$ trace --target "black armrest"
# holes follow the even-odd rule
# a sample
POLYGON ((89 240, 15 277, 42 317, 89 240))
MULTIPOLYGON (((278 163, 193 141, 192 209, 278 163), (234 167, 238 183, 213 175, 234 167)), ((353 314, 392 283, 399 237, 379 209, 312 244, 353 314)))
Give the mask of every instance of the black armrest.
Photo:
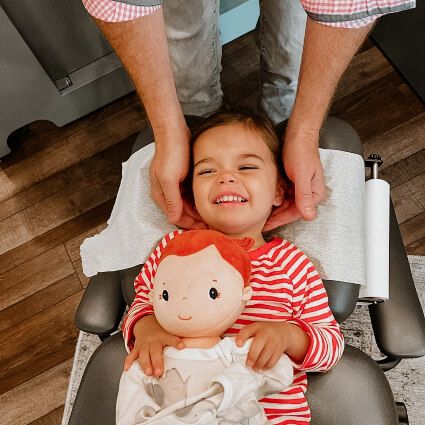
POLYGON ((360 285, 351 283, 331 280, 322 280, 328 296, 328 304, 337 322, 341 323, 349 317, 355 308, 358 300, 360 285))
POLYGON ((419 357, 425 355, 425 317, 413 281, 407 256, 404 247, 393 206, 391 202, 390 221, 390 282, 389 301, 368 306, 377 345, 382 353, 393 358, 406 358, 419 357))
POLYGON ((101 336, 105 336, 116 330, 122 318, 126 304, 123 297, 121 285, 120 272, 103 272, 91 278, 85 292, 80 304, 76 312, 75 319, 76 326, 83 331, 101 336))

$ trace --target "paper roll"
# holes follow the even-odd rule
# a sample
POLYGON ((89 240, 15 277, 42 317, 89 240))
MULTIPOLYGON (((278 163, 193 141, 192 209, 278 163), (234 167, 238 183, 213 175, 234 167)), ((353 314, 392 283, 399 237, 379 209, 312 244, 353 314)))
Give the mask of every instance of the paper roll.
POLYGON ((388 300, 389 296, 389 221, 390 189, 389 185, 386 181, 379 179, 369 179, 365 185, 365 212, 366 268, 366 286, 361 286, 359 297, 360 301, 371 302, 376 302, 388 300))

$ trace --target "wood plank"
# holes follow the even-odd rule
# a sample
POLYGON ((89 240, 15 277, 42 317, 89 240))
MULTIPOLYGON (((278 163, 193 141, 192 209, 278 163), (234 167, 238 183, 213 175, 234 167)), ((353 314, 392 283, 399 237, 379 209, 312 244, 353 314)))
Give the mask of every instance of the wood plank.
POLYGON ((0 394, 8 391, 15 387, 60 364, 73 356, 79 332, 74 323, 75 312, 84 292, 83 290, 16 325, 0 333, 0 370, 2 370, 2 379, 0 383, 0 394))
POLYGON ((393 71, 343 98, 337 99, 331 104, 330 114, 346 121, 354 127, 363 141, 376 137, 414 117, 417 115, 414 109, 410 107, 404 96, 396 88, 403 83, 401 77, 394 71, 393 71))
POLYGON ((406 251, 408 255, 412 255, 425 256, 425 238, 422 239, 406 247, 406 251))
POLYGON ((99 122, 77 134, 72 135, 0 172, 0 186, 2 190, 0 194, 0 202, 17 194, 35 184, 95 154, 140 131, 146 123, 139 108, 130 107, 120 111, 114 115, 112 119, 99 122), (92 140, 88 144, 87 140, 92 140))
POLYGON ((10 252, 3 253, 5 254, 0 255, 0 274, 2 274, 11 269, 15 267, 15 262, 14 264, 13 258, 10 252))
POLYGON ((347 69, 344 73, 337 87, 334 97, 334 101, 343 97, 351 95, 351 93, 361 90, 362 88, 387 75, 393 71, 392 66, 376 46, 370 48, 361 52, 354 56, 347 69))
POLYGON ((84 288, 87 287, 90 278, 84 275, 82 267, 80 252, 80 247, 84 240, 97 234, 104 230, 107 226, 107 222, 101 224, 95 228, 88 231, 80 234, 66 242, 65 247, 76 271, 81 284, 84 288))
POLYGON ((67 298, 81 290, 82 286, 76 273, 73 274, 62 279, 31 295, 28 295, 20 301, 7 308, 0 311, 0 332, 4 331, 14 326, 40 312, 67 298))
POLYGON ((365 157, 374 153, 379 153, 385 161, 381 168, 384 169, 413 155, 425 148, 425 112, 405 121, 399 125, 394 126, 387 131, 385 131, 366 141, 362 144, 365 157))
POLYGON ((125 161, 129 158, 133 144, 137 135, 133 135, 101 152, 51 176, 34 185, 14 196, 1 202, 0 215, 0 221, 5 219, 27 208, 48 198, 53 195, 66 189, 67 187, 75 185, 82 180, 92 179, 94 174, 98 174, 108 168, 119 181, 121 177, 121 163, 125 161))
POLYGON ((92 175, 101 172, 102 169, 108 168, 112 168, 117 178, 121 178, 121 171, 120 164, 129 158, 136 135, 132 135, 121 142, 116 144, 111 147, 64 170, 34 185, 12 197, 0 203, 0 221, 5 219, 33 205, 46 199, 50 196, 63 190, 67 187, 74 185, 81 180, 92 178, 92 175))
POLYGON ((0 416, 0 425, 26 425, 43 417, 56 410, 61 410, 66 398, 68 384, 72 367, 73 359, 69 358, 56 366, 18 386, 5 393, 0 395, 0 406, 8 406, 2 412, 0 416))
POLYGON ((88 114, 61 127, 57 127, 54 123, 47 121, 37 121, 29 125, 29 131, 20 138, 19 142, 22 146, 26 156, 31 156, 67 138, 80 134, 83 135, 85 130, 97 124, 101 124, 104 121, 115 120, 114 116, 126 109, 131 108, 139 111, 145 122, 146 118, 142 103, 135 92, 133 92, 118 99, 88 114))
POLYGON ((425 192, 423 189, 425 186, 425 172, 417 176, 398 186, 392 190, 391 195, 393 201, 396 214, 399 225, 416 216, 425 211, 425 192))
POLYGON ((108 219, 111 213, 116 198, 113 198, 108 201, 94 208, 89 210, 41 235, 32 239, 9 252, 12 257, 15 264, 19 265, 52 248, 59 243, 63 243, 81 233, 94 228, 108 219))
MULTIPOLYGON (((241 80, 254 78, 254 80, 259 78, 260 72, 260 57, 258 49, 253 37, 253 35, 247 36, 246 34, 245 38, 246 42, 238 46, 237 49, 230 48, 233 52, 230 54, 223 54, 222 62, 221 81, 223 90, 225 90, 236 83, 240 83, 241 80)), ((237 93, 243 97, 247 94, 247 90, 242 90, 237 93)), ((259 85, 256 89, 258 92, 259 85)))
POLYGON ((56 409, 48 414, 30 423, 29 425, 59 425, 61 424, 64 410, 64 406, 61 406, 56 409))
POLYGON ((0 311, 9 307, 16 303, 61 280, 71 275, 75 272, 64 245, 60 245, 16 267, 8 271, 0 276, 0 311))
POLYGON ((416 93, 412 91, 412 89, 405 83, 404 83, 400 85, 399 84, 398 89, 400 92, 406 99, 409 103, 412 108, 419 114, 424 112, 425 110, 425 105, 416 93))
POLYGON ((121 162, 114 162, 107 168, 97 168, 96 161, 90 173, 69 186, 65 186, 62 190, 0 222, 0 232, 3 236, 0 242, 0 254, 13 249, 44 233, 113 198, 117 194, 121 176, 121 162))
POLYGON ((425 238, 425 211, 420 214, 411 218, 400 225, 400 230, 404 244, 404 246, 409 246, 422 239, 425 238))
POLYGON ((397 162, 390 166, 385 168, 384 164, 380 167, 379 176, 382 179, 388 182, 392 188, 394 188, 401 184, 402 184, 425 171, 425 148, 420 151, 402 160, 397 162))

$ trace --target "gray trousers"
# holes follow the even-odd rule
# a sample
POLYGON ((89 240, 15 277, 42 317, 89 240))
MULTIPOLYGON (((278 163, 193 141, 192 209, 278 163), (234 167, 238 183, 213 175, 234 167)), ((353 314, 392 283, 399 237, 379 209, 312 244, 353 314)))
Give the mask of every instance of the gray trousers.
MULTIPOLYGON (((185 114, 203 115, 216 109, 221 103, 222 94, 220 78, 222 49, 219 32, 219 0, 165 0, 163 6, 169 48, 178 96, 185 114)), ((296 92, 305 32, 306 14, 298 0, 260 0, 260 17, 256 37, 259 43, 261 75, 261 103, 272 120, 276 123, 288 118, 292 109, 296 92)))

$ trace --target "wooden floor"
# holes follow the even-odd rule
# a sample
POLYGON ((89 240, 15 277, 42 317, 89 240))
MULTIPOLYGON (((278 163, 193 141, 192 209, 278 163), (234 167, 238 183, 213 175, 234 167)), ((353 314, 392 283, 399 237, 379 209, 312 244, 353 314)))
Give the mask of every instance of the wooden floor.
MULTIPOLYGON (((146 121, 141 104, 134 93, 61 128, 47 122, 31 123, 27 132, 17 137, 17 149, 0 164, 0 425, 53 425, 60 424, 78 331, 74 326, 73 317, 88 280, 82 273, 78 249, 83 240, 103 229, 111 211, 120 180, 122 162, 128 157, 135 137, 146 121)), ((344 119, 354 126, 363 140, 365 155, 379 152, 385 161, 380 175, 392 185, 392 196, 408 254, 425 255, 425 107, 373 44, 368 40, 355 58, 341 81, 330 114, 344 119)), ((258 78, 258 55, 252 35, 248 34, 224 47, 222 80, 225 92, 242 96, 256 91, 258 78)))

